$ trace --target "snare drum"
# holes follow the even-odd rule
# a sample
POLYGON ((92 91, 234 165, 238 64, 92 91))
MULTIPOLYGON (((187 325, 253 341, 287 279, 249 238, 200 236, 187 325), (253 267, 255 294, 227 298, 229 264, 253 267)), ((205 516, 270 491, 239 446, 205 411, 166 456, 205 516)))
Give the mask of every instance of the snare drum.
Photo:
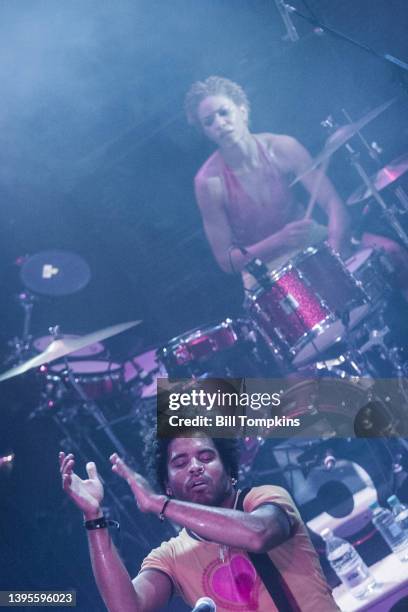
POLYGON ((351 329, 366 315, 369 309, 367 296, 339 258, 327 245, 308 248, 270 275, 271 285, 267 288, 258 288, 246 300, 246 308, 273 352, 280 355, 285 361, 298 365, 310 362, 319 354, 344 336, 346 332, 345 318, 349 318, 348 325, 351 329))
POLYGON ((208 374, 216 377, 243 376, 256 376, 257 368, 256 360, 251 353, 250 345, 253 341, 250 336, 252 327, 246 321, 226 319, 219 324, 197 328, 170 340, 168 344, 158 350, 158 358, 164 365, 170 378, 188 378, 192 376, 202 376, 208 374))
MULTIPOLYGON (((75 380, 81 387, 89 399, 94 400, 98 400, 119 393, 123 386, 123 369, 120 364, 108 361, 88 360, 78 361, 69 362, 69 366, 74 375, 75 380)), ((60 378, 61 374, 66 381, 66 377, 62 372, 67 369, 64 363, 51 364, 47 376, 51 381, 53 376, 60 378)))

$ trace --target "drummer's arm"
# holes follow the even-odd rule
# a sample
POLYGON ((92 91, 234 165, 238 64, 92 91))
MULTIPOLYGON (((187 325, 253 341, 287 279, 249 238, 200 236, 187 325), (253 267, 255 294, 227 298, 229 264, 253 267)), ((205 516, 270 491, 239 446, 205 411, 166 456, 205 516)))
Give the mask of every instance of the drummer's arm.
POLYGON ((217 177, 205 178, 198 175, 195 181, 196 198, 202 215, 204 228, 214 256, 222 270, 228 273, 236 273, 241 271, 248 262, 257 257, 263 260, 267 261, 291 246, 295 245, 301 235, 307 231, 308 222, 298 221, 288 225, 278 232, 254 244, 241 248, 234 246, 233 236, 224 206, 224 198, 221 180, 217 177))
MULTIPOLYGON (((341 252, 347 244, 349 236, 350 219, 347 211, 341 199, 337 193, 333 185, 326 175, 320 178, 320 170, 317 169, 305 175, 301 182, 308 192, 312 194, 317 180, 321 180, 319 191, 317 197, 317 202, 328 216, 328 241, 331 247, 337 252, 341 252)), ((313 161, 308 151, 294 138, 287 136, 281 136, 281 148, 289 170, 298 176, 308 168, 313 161)))

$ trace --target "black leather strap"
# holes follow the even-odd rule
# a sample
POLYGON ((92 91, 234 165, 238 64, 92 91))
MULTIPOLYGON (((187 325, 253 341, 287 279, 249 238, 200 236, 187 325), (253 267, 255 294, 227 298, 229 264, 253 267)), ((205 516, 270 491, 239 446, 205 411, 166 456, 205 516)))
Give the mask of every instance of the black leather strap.
MULTIPOLYGON (((301 610, 283 577, 267 553, 251 553, 247 553, 253 564, 259 576, 263 582, 273 601, 279 612, 301 612, 301 610)), ((246 496, 250 490, 250 487, 242 490, 239 496, 236 509, 243 511, 243 503, 246 496)))

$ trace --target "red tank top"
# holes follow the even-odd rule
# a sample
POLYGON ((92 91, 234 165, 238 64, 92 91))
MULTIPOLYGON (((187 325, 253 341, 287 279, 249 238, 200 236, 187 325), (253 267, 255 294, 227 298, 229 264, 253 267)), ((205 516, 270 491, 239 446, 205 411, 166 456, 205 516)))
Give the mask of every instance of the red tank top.
POLYGON ((257 202, 249 195, 237 176, 220 155, 222 176, 227 196, 225 209, 236 244, 246 246, 257 242, 278 231, 285 225, 301 216, 299 206, 294 200, 293 195, 289 188, 287 180, 275 164, 262 143, 255 139, 258 149, 259 157, 261 164, 261 180, 265 182, 268 191, 266 204, 257 202))

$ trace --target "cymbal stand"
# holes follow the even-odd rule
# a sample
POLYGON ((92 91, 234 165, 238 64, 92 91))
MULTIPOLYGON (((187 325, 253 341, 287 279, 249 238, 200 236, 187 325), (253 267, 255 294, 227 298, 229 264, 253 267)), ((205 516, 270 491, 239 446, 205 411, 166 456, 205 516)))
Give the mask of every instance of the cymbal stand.
POLYGON ((35 296, 28 291, 24 291, 15 296, 19 304, 23 309, 24 313, 22 334, 21 338, 17 336, 8 342, 11 352, 5 361, 6 364, 11 363, 18 364, 24 361, 31 349, 32 337, 30 333, 31 327, 33 305, 36 300, 35 296))
MULTIPOLYGON (((367 150, 369 155, 375 162, 379 170, 384 165, 380 157, 382 150, 376 143, 369 144, 359 129, 356 135, 357 135, 367 150)), ((404 210, 408 213, 408 195, 402 186, 399 185, 393 189, 394 194, 402 206, 404 210)), ((351 123, 354 123, 352 118, 346 109, 341 109, 346 119, 351 123)))
POLYGON ((350 364, 354 369, 358 377, 365 377, 374 378, 379 374, 370 362, 365 354, 359 349, 353 332, 349 325, 350 325, 350 310, 341 313, 340 319, 345 327, 345 337, 344 341, 347 348, 345 356, 349 358, 350 364))
POLYGON ((112 443, 119 454, 126 459, 128 454, 125 448, 111 429, 109 423, 104 415, 95 401, 90 400, 83 389, 80 383, 76 380, 75 375, 69 364, 68 360, 65 358, 66 368, 61 374, 66 377, 70 384, 77 394, 80 399, 87 408, 105 434, 112 443))
MULTIPOLYGON (((382 209, 384 217, 386 218, 397 234, 404 246, 408 249, 408 236, 396 217, 394 209, 389 207, 382 197, 368 174, 363 167, 360 161, 360 153, 355 150, 348 142, 344 146, 349 155, 349 160, 351 164, 355 169, 362 180, 382 209)), ((337 125, 333 120, 331 115, 321 122, 322 128, 323 127, 331 133, 337 125)), ((368 147, 370 155, 371 153, 371 147, 365 140, 361 133, 357 132, 365 145, 368 147)))
POLYGON ((359 160, 360 154, 354 150, 348 142, 345 146, 349 154, 350 163, 355 169, 366 186, 370 191, 372 195, 381 208, 384 216, 395 231, 405 247, 408 248, 408 236, 399 222, 396 217, 393 210, 389 208, 381 195, 375 186, 373 182, 363 167, 359 160))
MULTIPOLYGON (((362 143, 366 148, 369 155, 374 161, 379 169, 381 168, 383 164, 380 157, 382 150, 375 142, 370 145, 362 133, 361 130, 357 130, 356 134, 362 143)), ((353 123, 353 119, 346 109, 342 109, 342 112, 348 122, 353 123)))

